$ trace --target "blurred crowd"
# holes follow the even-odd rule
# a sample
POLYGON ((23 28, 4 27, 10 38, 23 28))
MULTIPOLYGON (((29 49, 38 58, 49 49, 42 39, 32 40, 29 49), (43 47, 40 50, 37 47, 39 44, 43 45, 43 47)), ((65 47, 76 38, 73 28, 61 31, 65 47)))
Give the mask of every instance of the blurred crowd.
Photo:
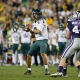
POLYGON ((3 28, 3 33, 5 40, 7 35, 8 35, 8 31, 13 27, 13 23, 18 22, 22 25, 27 25, 25 24, 30 23, 30 25, 33 21, 32 10, 35 9, 41 9, 42 13, 42 15, 46 20, 46 24, 47 22, 48 27, 52 25, 56 27, 58 27, 60 23, 63 23, 66 28, 66 24, 69 16, 70 17, 73 13, 73 12, 78 11, 76 10, 80 9, 80 0, 0 0, 0 23, 4 24, 3 25, 2 30, 3 28))
POLYGON ((48 25, 55 24, 56 24, 57 27, 59 23, 62 22, 65 24, 66 27, 67 18, 75 11, 79 9, 80 9, 80 1, 78 0, 0 0, 0 22, 3 22, 4 24, 3 32, 4 31, 6 35, 7 32, 6 31, 10 28, 11 28, 13 23, 16 22, 23 22, 21 23, 25 24, 29 22, 32 22, 33 20, 32 13, 31 13, 33 9, 37 9, 38 8, 42 10, 42 14, 44 18, 45 16, 46 20, 46 21, 48 25))

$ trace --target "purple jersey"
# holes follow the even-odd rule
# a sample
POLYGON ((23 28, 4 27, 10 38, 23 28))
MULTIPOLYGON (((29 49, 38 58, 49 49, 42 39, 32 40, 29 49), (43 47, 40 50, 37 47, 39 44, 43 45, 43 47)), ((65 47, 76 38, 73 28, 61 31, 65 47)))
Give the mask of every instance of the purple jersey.
POLYGON ((69 20, 68 23, 68 28, 71 34, 73 40, 75 38, 80 38, 80 20, 69 20))

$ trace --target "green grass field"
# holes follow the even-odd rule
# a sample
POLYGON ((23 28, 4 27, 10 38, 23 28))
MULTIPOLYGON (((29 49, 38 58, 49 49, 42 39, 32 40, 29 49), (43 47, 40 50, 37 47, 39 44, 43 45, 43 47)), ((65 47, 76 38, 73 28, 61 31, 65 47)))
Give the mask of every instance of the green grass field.
MULTIPOLYGON (((25 66, 19 67, 21 66, 0 66, 0 80, 65 80, 63 79, 68 80, 80 80, 77 76, 78 74, 77 73, 77 69, 74 67, 68 67, 68 73, 69 77, 59 77, 53 78, 49 76, 51 75, 44 75, 44 67, 42 66, 32 66, 32 75, 24 75, 22 74, 26 71, 27 67, 25 66)), ((56 72, 57 68, 57 66, 50 66, 49 69, 50 73, 52 73, 56 72)))

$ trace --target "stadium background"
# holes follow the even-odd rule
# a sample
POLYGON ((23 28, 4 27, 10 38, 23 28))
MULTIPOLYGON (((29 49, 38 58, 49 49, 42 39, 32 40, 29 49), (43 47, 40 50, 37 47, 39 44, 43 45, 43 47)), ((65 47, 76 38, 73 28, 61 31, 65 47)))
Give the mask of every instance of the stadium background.
MULTIPOLYGON (((5 38, 5 42, 7 42, 11 39, 9 38, 7 41, 7 35, 9 35, 9 32, 12 27, 13 27, 13 23, 18 22, 21 24, 27 25, 25 24, 30 23, 30 25, 33 21, 32 10, 35 9, 41 9, 42 13, 42 15, 46 20, 48 27, 51 25, 55 25, 53 26, 58 27, 60 23, 63 23, 65 26, 66 27, 67 20, 70 15, 72 15, 72 13, 78 10, 79 8, 80 10, 80 1, 78 0, 0 0, 0 24, 3 24, 3 29, 2 27, 4 38, 5 38)), ((11 54, 9 51, 8 54, 11 54)))
MULTIPOLYGON (((58 26, 60 22, 64 23, 66 28, 66 23, 69 16, 74 12, 79 9, 80 9, 80 0, 0 0, 0 24, 3 24, 3 32, 6 43, 7 42, 6 38, 8 34, 8 33, 12 27, 14 22, 20 22, 24 24, 31 23, 32 23, 33 19, 32 14, 31 14, 33 7, 34 9, 39 8, 41 9, 43 14, 42 14, 46 19, 46 23, 47 21, 48 26, 55 24, 56 28, 58 26), (20 13, 22 14, 18 14, 18 12, 20 13)), ((49 76, 44 76, 43 69, 44 71, 43 66, 38 66, 40 67, 33 66, 33 72, 32 76, 27 75, 27 76, 22 75, 26 68, 26 66, 21 67, 17 66, 12 66, 8 67, 4 66, 0 66, 0 80, 27 80, 25 79, 30 80, 34 80, 32 79, 39 80, 44 80, 44 79, 48 80, 52 80, 53 78, 52 78, 49 76)), ((74 68, 76 67, 71 67, 67 66, 69 67, 68 71, 69 77, 67 78, 60 77, 56 78, 55 77, 54 80, 63 80, 61 79, 70 80, 78 80, 80 79, 76 77, 77 73, 76 69, 74 68)), ((49 69, 50 69, 50 73, 56 72, 57 68, 56 66, 50 66, 49 69)), ((12 54, 10 53, 8 52, 8 54, 12 54)))

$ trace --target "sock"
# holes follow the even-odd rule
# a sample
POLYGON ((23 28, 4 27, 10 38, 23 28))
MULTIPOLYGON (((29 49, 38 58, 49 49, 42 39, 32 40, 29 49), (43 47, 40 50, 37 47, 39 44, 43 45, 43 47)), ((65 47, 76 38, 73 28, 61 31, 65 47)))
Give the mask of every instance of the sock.
POLYGON ((29 68, 27 69, 31 71, 31 68, 29 68))
POLYGON ((80 70, 80 65, 77 66, 78 70, 79 72, 80 70))
POLYGON ((18 54, 18 57, 20 62, 20 66, 24 65, 23 64, 22 54, 18 54))
POLYGON ((45 69, 48 69, 48 65, 44 65, 45 69))
POLYGON ((56 63, 55 59, 53 62, 54 66, 56 63))
POLYGON ((59 65, 58 72, 62 72, 63 68, 64 67, 60 66, 59 65))
POLYGON ((16 60, 14 52, 12 55, 12 61, 15 65, 16 64, 16 60))
POLYGON ((56 59, 56 63, 59 64, 59 59, 56 59))

